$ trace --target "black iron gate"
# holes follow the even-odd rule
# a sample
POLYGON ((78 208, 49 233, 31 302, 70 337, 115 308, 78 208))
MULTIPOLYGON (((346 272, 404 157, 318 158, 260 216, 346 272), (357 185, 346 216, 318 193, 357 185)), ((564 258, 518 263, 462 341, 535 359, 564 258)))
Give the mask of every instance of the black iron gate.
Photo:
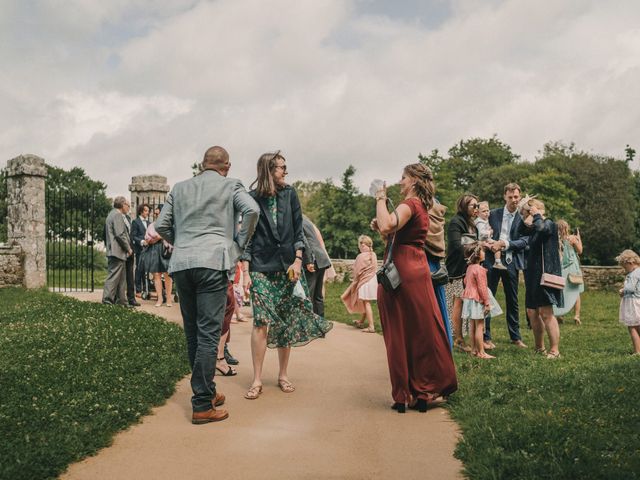
POLYGON ((100 257, 94 249, 96 234, 96 219, 95 198, 94 194, 80 193, 59 189, 51 189, 47 188, 45 197, 46 211, 46 231, 47 285, 51 291, 94 291, 94 274, 96 259, 100 257))

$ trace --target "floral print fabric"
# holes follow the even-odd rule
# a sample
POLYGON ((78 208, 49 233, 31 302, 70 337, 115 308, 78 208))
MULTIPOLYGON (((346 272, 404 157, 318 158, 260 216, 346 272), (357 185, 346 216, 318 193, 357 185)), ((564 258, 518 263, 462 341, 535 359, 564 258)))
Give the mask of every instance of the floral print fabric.
POLYGON ((272 348, 303 346, 318 338, 322 338, 332 329, 333 324, 313 312, 313 308, 309 298, 309 293, 304 274, 300 278, 306 297, 302 299, 293 294, 296 283, 290 281, 286 272, 274 272, 270 273, 250 272, 252 282, 251 295, 253 307, 254 323, 256 327, 268 326, 267 347, 272 348))

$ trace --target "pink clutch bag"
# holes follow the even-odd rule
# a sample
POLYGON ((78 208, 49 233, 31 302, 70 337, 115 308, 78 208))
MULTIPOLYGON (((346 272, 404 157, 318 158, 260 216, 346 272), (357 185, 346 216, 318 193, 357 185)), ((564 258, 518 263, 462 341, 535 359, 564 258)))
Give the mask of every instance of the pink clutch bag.
POLYGON ((556 289, 563 290, 565 286, 565 279, 564 277, 551 274, 547 273, 543 273, 541 279, 540 285, 546 287, 556 289))
POLYGON ((565 279, 564 277, 548 273, 544 273, 544 244, 542 247, 542 269, 543 271, 540 283, 540 285, 546 287, 561 290, 563 290, 565 286, 565 279))

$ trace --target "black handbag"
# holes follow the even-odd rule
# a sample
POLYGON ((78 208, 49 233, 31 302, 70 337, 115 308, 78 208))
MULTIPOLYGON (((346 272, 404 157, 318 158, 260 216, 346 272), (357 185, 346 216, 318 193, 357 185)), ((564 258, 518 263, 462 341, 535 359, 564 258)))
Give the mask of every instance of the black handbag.
POLYGON ((438 286, 445 285, 449 281, 448 273, 447 269, 444 263, 440 263, 439 269, 431 274, 431 278, 434 286, 438 286))
MULTIPOLYGON (((382 285, 385 290, 389 292, 394 291, 401 285, 401 280, 400 275, 392 259, 393 244, 395 239, 396 231, 394 234, 389 244, 389 250, 386 261, 384 263, 377 272, 376 275, 378 283, 382 285)), ((397 213, 394 208, 394 213, 396 216, 398 226, 399 224, 399 218, 397 213)))
POLYGON ((172 255, 173 247, 163 245, 162 253, 161 254, 162 258, 166 260, 170 259, 172 255))

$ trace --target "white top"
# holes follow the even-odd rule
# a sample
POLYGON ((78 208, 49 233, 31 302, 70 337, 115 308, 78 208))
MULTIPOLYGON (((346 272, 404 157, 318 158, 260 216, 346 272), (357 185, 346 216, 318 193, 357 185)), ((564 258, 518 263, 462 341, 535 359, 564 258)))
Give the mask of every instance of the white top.
POLYGON ((510 231, 513 221, 517 212, 510 212, 505 205, 503 213, 503 217, 500 234, 499 240, 505 241, 505 250, 509 250, 509 245, 510 231))

